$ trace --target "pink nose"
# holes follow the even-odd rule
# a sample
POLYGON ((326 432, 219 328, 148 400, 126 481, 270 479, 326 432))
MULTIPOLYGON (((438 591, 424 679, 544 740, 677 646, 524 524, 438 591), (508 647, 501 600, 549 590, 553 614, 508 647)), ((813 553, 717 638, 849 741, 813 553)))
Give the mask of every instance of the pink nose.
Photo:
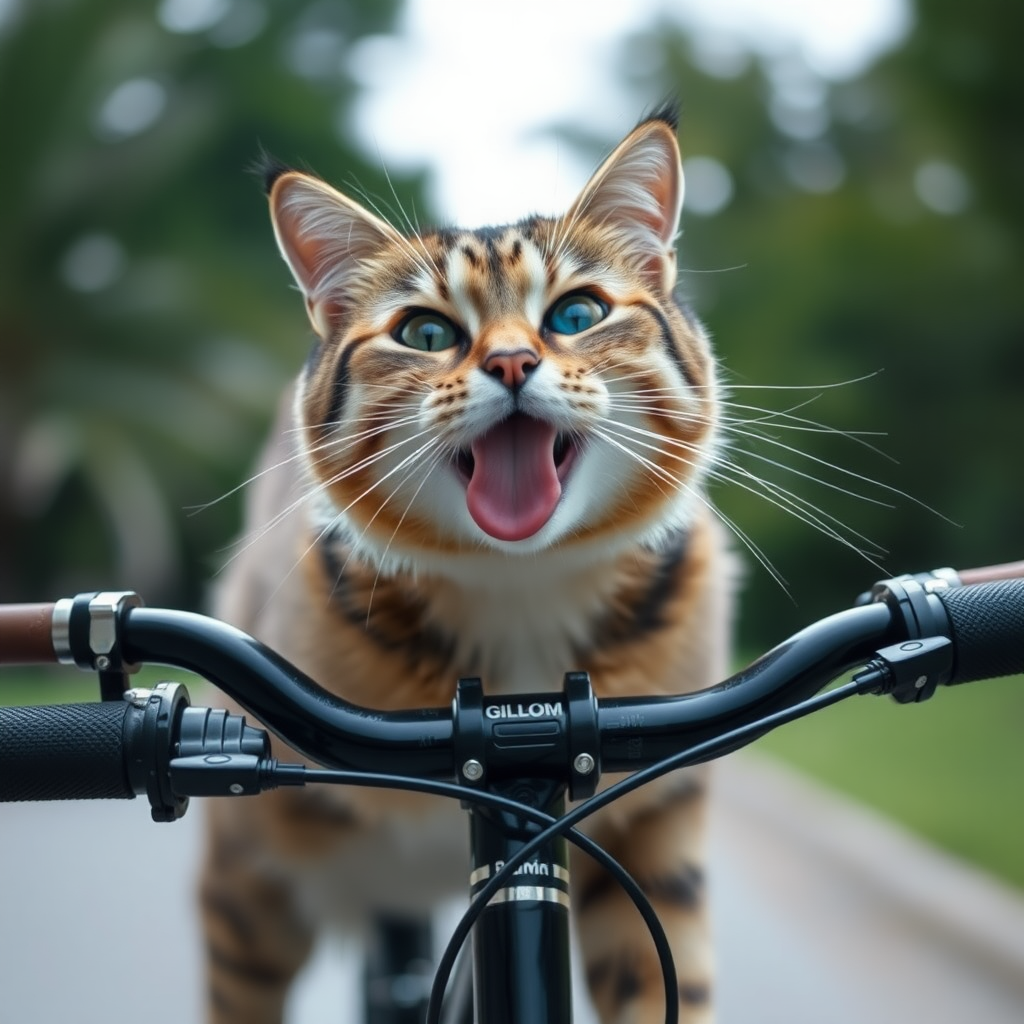
POLYGON ((483 370, 500 381, 507 387, 513 390, 520 388, 526 381, 529 373, 535 369, 539 363, 539 357, 531 350, 519 350, 514 352, 496 352, 487 357, 483 365, 483 370))

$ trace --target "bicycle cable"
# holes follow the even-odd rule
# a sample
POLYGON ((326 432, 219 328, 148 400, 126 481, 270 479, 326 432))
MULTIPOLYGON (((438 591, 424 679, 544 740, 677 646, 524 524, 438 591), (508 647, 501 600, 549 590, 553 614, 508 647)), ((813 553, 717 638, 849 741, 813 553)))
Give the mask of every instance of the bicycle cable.
MULTIPOLYGON (((296 765, 282 764, 268 772, 268 779, 275 780, 275 775, 287 786, 306 782, 406 790, 466 801, 519 815, 544 828, 544 833, 561 836, 591 857, 609 872, 627 894, 640 914, 655 945, 665 985, 667 1002, 671 1005, 670 993, 676 986, 674 962, 664 929, 645 893, 622 865, 596 842, 570 826, 552 832, 552 827, 563 821, 526 804, 482 790, 471 790, 456 784, 410 776, 325 769, 311 769, 296 765)), ((467 927, 462 931, 460 921, 436 970, 441 971, 451 955, 451 963, 444 972, 444 982, 437 992, 437 972, 428 1003, 426 1024, 440 1024, 442 1004, 454 964, 479 914, 475 914, 467 927)), ((471 901, 467 913, 480 901, 482 908, 511 875, 503 866, 471 901)), ((677 1015, 666 1017, 666 1024, 677 1024, 677 1015)))
MULTIPOLYGON (((440 1001, 449 979, 458 952, 464 944, 472 927, 496 891, 506 885, 518 867, 536 853, 539 848, 559 835, 569 838, 578 823, 617 799, 672 771, 707 761, 726 748, 732 749, 737 740, 752 740, 768 728, 775 728, 866 691, 861 683, 851 682, 746 724, 633 774, 586 801, 556 820, 512 855, 475 896, 453 932, 436 971, 428 1009, 427 1024, 439 1024, 440 1001)), ((666 952, 669 975, 666 979, 666 1024, 678 1024, 678 989, 670 947, 666 952)), ((664 976, 667 961, 661 960, 664 976)))

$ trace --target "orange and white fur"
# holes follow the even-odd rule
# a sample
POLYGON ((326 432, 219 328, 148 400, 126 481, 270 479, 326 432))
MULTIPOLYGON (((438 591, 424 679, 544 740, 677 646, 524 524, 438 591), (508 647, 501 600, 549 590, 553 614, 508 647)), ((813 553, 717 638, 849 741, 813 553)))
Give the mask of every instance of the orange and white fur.
MULTIPOLYGON (((459 676, 480 676, 488 694, 559 689, 566 670, 588 670, 599 695, 669 694, 703 688, 725 675, 730 615, 730 559, 701 487, 715 456, 718 402, 715 365, 704 333, 673 297, 683 183, 673 115, 665 111, 642 122, 606 159, 562 218, 530 217, 508 227, 403 233, 309 174, 274 167, 266 176, 276 241, 299 287, 317 340, 249 493, 250 544, 228 565, 217 612, 275 648, 329 689, 362 706, 391 709, 449 705, 459 676)), ((286 991, 324 920, 358 928, 368 913, 417 911, 467 887, 466 826, 453 802, 374 791, 317 791, 315 787, 214 805, 201 895, 209 958, 209 1020, 227 1024, 280 1022, 286 991)), ((705 776, 680 774, 637 793, 593 821, 589 830, 644 886, 667 929, 677 964, 683 1021, 712 1020, 713 967, 704 886, 705 776)), ((590 863, 573 862, 574 912, 592 998, 602 1022, 663 1020, 663 989, 649 939, 629 900, 590 863)))

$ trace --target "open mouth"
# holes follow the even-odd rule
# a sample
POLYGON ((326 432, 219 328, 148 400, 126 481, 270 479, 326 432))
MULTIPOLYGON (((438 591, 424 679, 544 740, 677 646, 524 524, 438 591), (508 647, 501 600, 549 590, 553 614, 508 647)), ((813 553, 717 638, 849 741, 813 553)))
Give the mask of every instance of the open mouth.
POLYGON ((579 445, 569 434, 557 431, 554 425, 517 413, 492 427, 472 442, 470 448, 459 453, 455 461, 456 470, 466 486, 467 508, 477 525, 495 539, 514 541, 524 539, 536 533, 550 520, 561 497, 563 486, 579 452, 579 445))

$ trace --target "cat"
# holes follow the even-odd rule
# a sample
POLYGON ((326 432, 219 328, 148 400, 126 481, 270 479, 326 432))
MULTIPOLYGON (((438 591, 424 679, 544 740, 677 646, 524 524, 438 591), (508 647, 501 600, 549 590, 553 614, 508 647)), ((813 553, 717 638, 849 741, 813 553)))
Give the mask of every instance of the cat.
MULTIPOLYGON (((489 694, 558 689, 566 670, 588 670, 600 696, 668 694, 701 689, 726 676, 734 584, 729 546, 702 490, 719 438, 719 388, 711 346, 699 323, 674 296, 683 182, 675 112, 665 108, 646 118, 607 156, 563 217, 532 217, 498 228, 402 232, 312 175, 272 164, 265 175, 276 241, 304 299, 316 344, 286 401, 246 506, 252 541, 227 565, 219 590, 217 613, 272 646, 329 689, 358 704, 383 709, 449 705, 459 676, 480 676, 489 694)), ((208 952, 208 1019, 219 1024, 270 1024, 281 1020, 288 989, 324 919, 358 928, 370 912, 428 912, 437 895, 467 890, 466 826, 454 801, 376 791, 320 791, 313 787, 213 805, 200 895, 208 952)), ((705 773, 693 769, 639 791, 596 818, 588 829, 644 886, 667 930, 676 961, 684 1022, 711 1021, 714 969, 704 879, 705 773)), ((574 914, 593 1003, 602 1022, 664 1020, 662 981, 648 936, 629 901, 592 862, 573 861, 574 914)))

